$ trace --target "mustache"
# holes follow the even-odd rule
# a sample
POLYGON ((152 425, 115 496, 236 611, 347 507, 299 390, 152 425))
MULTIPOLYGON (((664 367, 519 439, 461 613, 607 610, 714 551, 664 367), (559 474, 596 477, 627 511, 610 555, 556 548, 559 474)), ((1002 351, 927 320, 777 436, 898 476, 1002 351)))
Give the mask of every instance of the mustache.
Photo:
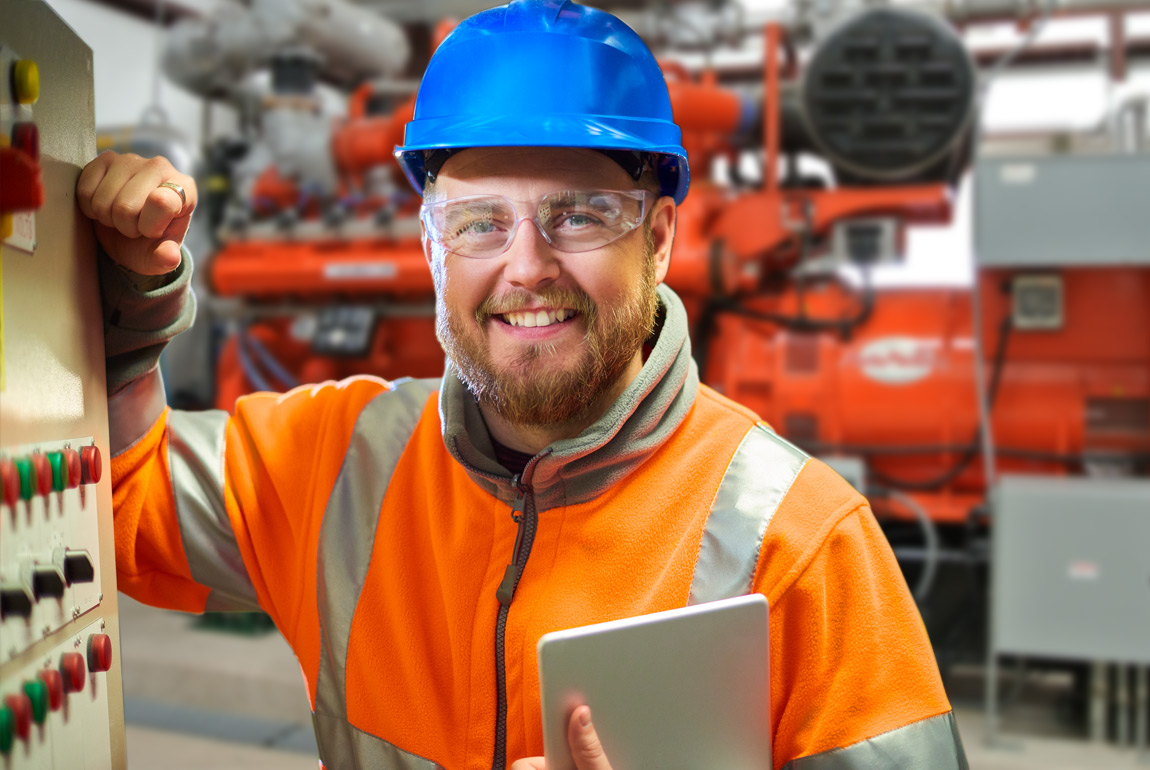
POLYGON ((595 302, 582 290, 566 288, 552 287, 535 292, 524 290, 515 290, 495 296, 490 296, 481 302, 475 312, 475 320, 481 325, 495 315, 501 315, 520 311, 528 307, 543 305, 573 309, 586 317, 589 321, 593 320, 597 312, 595 302))

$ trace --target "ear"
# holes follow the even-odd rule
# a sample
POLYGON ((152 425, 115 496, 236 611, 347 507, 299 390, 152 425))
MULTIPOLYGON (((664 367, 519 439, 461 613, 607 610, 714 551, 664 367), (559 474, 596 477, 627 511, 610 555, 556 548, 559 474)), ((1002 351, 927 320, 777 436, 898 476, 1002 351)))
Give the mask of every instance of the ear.
POLYGON ((664 281, 669 269, 677 217, 677 207, 670 196, 661 196, 654 204, 650 217, 654 247, 655 278, 658 285, 664 281))

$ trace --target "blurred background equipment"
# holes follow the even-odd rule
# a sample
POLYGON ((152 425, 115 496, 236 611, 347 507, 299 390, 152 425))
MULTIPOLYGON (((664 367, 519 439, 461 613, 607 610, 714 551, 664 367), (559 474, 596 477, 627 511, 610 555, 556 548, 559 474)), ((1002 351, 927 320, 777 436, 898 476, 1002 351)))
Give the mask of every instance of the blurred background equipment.
POLYGON ((209 230, 217 240, 209 267, 214 295, 241 301, 211 305, 225 337, 216 367, 214 403, 229 410, 236 397, 254 389, 273 390, 365 372, 388 376, 435 376, 443 368, 431 321, 433 301, 430 279, 419 242, 418 205, 390 155, 412 113, 415 82, 397 80, 408 59, 409 46, 400 27, 350 2, 255 2, 249 10, 225 5, 207 19, 180 21, 171 31, 164 66, 174 80, 207 98, 218 98, 237 106, 243 118, 243 135, 219 142, 209 151, 204 186, 209 230), (332 87, 347 101, 346 117, 335 117, 324 105, 332 87), (265 78, 246 82, 244 76, 259 70, 265 78))
MULTIPOLYGON (((853 481, 867 493, 904 566, 943 666, 983 659, 986 651, 992 488, 997 475, 1092 476, 1103 470, 1144 479, 1150 468, 1150 241, 1139 209, 1150 196, 1144 102, 1130 101, 1114 112, 1111 129, 1087 150, 1052 136, 982 136, 976 129, 987 79, 1020 53, 1057 67, 1066 52, 1032 49, 973 55, 959 29, 1014 18, 1040 28, 1055 11, 1004 0, 973 5, 826 3, 787 4, 759 19, 690 3, 624 8, 637 28, 662 38, 661 59, 695 184, 682 207, 668 283, 683 297, 693 324, 693 345, 704 381, 759 412, 788 439, 854 473, 853 481), (904 260, 908 226, 951 223, 958 188, 975 156, 976 276, 969 287, 875 287, 871 272, 904 260), (762 39, 759 68, 740 80, 713 60, 724 40, 762 39), (680 51, 701 50, 704 58, 688 67, 680 51)), ((176 25, 164 67, 177 82, 241 106, 244 134, 215 144, 205 187, 217 246, 210 260, 213 316, 225 332, 216 364, 214 404, 228 409, 239 394, 364 372, 387 377, 435 375, 443 360, 434 339, 432 287, 418 241, 417 200, 390 155, 411 115, 412 77, 401 74, 409 49, 355 68, 327 62, 304 12, 291 33, 261 31, 258 2, 241 23, 228 6, 215 18, 176 25), (347 104, 345 116, 328 117, 320 89, 335 88, 347 104), (240 78, 258 67, 268 75, 257 87, 240 78)), ((1063 3, 1057 14, 1096 13, 1091 3, 1063 3)), ((430 34, 427 51, 451 28, 448 20, 430 34)), ((1107 69, 1114 80, 1125 66, 1114 54, 1107 69)), ((1127 44, 1111 22, 1112 52, 1127 44)))
POLYGON ((108 453, 108 425, 101 315, 92 229, 75 208, 73 192, 81 168, 94 154, 92 50, 46 5, 38 0, 0 0, 0 17, 6 20, 0 35, 0 651, 0 768, 70 770, 124 767, 125 753, 110 479, 103 471, 108 453))
MULTIPOLYGON (((1150 2, 759 0, 703 2, 601 2, 641 33, 658 55, 691 164, 692 192, 681 208, 668 283, 684 298, 692 323, 692 343, 703 381, 757 411, 786 438, 828 461, 869 497, 917 599, 953 698, 961 702, 971 677, 987 684, 985 708, 992 740, 1001 714, 1019 714, 1020 693, 1058 681, 1060 728, 1122 746, 1147 745, 1150 666, 1143 655, 1150 559, 1142 555, 1150 481, 1150 2), (1072 125, 1047 125, 1032 117, 1084 83, 1096 97, 1072 125), (1032 93, 1023 119, 987 123, 988 106, 1032 93), (931 260, 956 281, 907 280, 908 262, 931 260), (999 698, 999 658, 1010 661, 1011 690, 999 698), (924 224, 938 229, 924 254, 924 224)), ((418 200, 393 159, 428 55, 458 20, 488 4, 461 0, 262 0, 191 3, 174 0, 101 0, 151 25, 157 66, 183 90, 160 98, 157 69, 145 120, 101 132, 100 146, 179 156, 195 167, 202 199, 187 242, 196 256, 200 319, 166 352, 163 365, 173 406, 229 408, 241 394, 365 372, 389 378, 441 374, 444 357, 434 337, 433 287, 419 243, 418 200), (156 119, 181 98, 195 105, 194 119, 156 119)), ((124 672, 135 688, 182 681, 150 642, 137 648, 151 667, 124 672)), ((252 713, 284 720, 282 698, 244 699, 230 688, 226 699, 252 713)), ((1097 753, 1068 766, 1119 766, 1130 754, 1097 753)), ((77 18, 92 19, 89 0, 55 0, 77 18)), ((1066 747, 1024 767, 1061 768, 1066 747)), ((216 679, 237 688, 251 662, 216 679)), ((188 697, 198 708, 214 700, 198 691, 188 697)))

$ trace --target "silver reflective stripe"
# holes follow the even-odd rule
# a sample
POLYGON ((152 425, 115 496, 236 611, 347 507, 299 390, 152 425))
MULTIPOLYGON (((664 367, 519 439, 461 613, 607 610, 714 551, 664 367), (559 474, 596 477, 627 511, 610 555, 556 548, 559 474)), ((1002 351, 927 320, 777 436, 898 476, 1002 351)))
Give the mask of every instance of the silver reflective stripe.
POLYGON ((705 528, 688 600, 691 605, 747 594, 750 590, 763 540, 771 519, 809 457, 763 425, 756 425, 747 434, 734 454, 719 485, 705 528))
POLYGON ((221 410, 199 412, 172 411, 168 418, 168 461, 180 532, 192 579, 211 589, 205 609, 209 611, 224 610, 258 610, 259 606, 255 591, 243 562, 225 506, 224 497, 224 437, 229 415, 221 410))
POLYGON ((952 711, 938 716, 919 721, 847 747, 793 760, 784 766, 784 770, 970 770, 952 711))
POLYGON ((351 752, 337 759, 329 758, 323 760, 325 770, 344 770, 348 768, 359 768, 363 770, 439 770, 440 766, 435 763, 402 750, 392 744, 382 740, 348 724, 345 720, 321 714, 313 714, 313 725, 317 736, 340 734, 350 744, 351 752))
POLYGON ((318 602, 321 636, 320 663, 316 687, 314 723, 321 760, 329 770, 349 768, 380 768, 384 770, 433 769, 436 765, 359 731, 347 722, 346 689, 346 663, 353 617, 368 570, 380 510, 393 471, 416 426, 428 397, 439 386, 439 380, 411 380, 398 383, 395 389, 375 397, 360 413, 344 461, 324 513, 318 545, 318 602))
POLYGON ((154 424, 166 407, 166 398, 161 374, 158 366, 108 398, 110 451, 113 457, 119 455, 140 440, 154 424))

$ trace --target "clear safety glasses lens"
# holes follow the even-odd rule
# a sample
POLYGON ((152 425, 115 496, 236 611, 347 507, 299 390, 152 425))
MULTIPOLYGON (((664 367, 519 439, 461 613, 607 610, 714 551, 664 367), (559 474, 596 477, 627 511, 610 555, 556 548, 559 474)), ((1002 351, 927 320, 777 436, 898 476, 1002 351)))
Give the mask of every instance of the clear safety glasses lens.
POLYGON ((556 191, 543 196, 534 204, 534 216, 520 218, 513 202, 502 196, 487 195, 471 196, 424 204, 421 216, 429 237, 449 251, 459 255, 474 258, 492 258, 504 253, 508 249, 521 222, 526 220, 534 223, 550 246, 562 252, 577 253, 589 251, 605 246, 632 231, 643 222, 654 195, 645 190, 556 191))

